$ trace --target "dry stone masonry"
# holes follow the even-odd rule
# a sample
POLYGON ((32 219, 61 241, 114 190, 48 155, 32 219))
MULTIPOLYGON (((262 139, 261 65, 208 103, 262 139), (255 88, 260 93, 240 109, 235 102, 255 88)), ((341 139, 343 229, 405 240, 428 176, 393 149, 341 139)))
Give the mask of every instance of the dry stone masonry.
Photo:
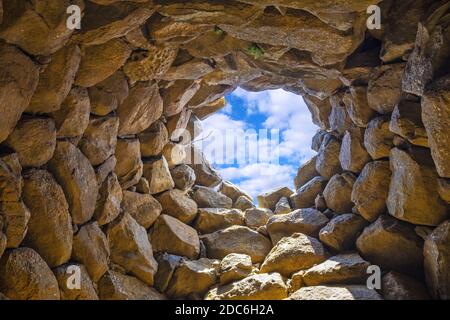
POLYGON ((450 2, 445 0, 188 0, 0 0, 0 298, 15 299, 367 299, 450 299, 450 2), (184 139, 183 130, 197 133, 203 119, 226 106, 223 97, 239 86, 252 92, 279 88, 302 95, 319 129, 310 146, 318 154, 299 168, 292 190, 283 186, 258 196, 258 208, 247 193, 221 178, 199 149, 184 139), (82 12, 80 29, 67 28, 68 6, 77 5, 82 12), (382 28, 367 28, 368 6, 379 5, 382 28), (373 289, 366 285, 369 265, 381 268, 381 287, 373 289), (78 287, 69 287, 75 269, 80 279, 78 287))

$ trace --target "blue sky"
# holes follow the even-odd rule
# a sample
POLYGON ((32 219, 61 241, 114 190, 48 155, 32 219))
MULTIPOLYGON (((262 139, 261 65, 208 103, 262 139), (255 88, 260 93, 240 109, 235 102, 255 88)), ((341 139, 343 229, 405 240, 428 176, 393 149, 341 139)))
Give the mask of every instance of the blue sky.
POLYGON ((312 137, 318 128, 312 123, 310 112, 300 96, 281 90, 271 90, 260 92, 249 92, 239 88, 226 97, 228 103, 226 107, 203 121, 203 133, 200 141, 207 157, 214 167, 218 169, 224 179, 233 182, 249 193, 255 198, 260 193, 282 186, 287 186, 293 189, 293 181, 298 167, 316 153, 310 149, 312 137), (247 161, 238 163, 237 158, 239 154, 234 144, 233 132, 238 137, 242 137, 242 133, 250 129, 258 133, 258 144, 254 143, 251 145, 257 145, 259 154, 252 149, 248 149, 247 161), (226 165, 218 159, 223 159, 222 154, 218 156, 208 151, 217 147, 230 150, 234 148, 234 152, 228 152, 235 161, 228 161, 226 165), (268 129, 268 136, 260 135, 260 129, 268 129), (273 130, 277 130, 279 135, 278 139, 269 140, 272 132, 274 138, 278 137, 273 130), (226 138, 218 137, 217 133, 223 135, 227 134, 226 138), (229 131, 236 128, 241 131, 229 131))

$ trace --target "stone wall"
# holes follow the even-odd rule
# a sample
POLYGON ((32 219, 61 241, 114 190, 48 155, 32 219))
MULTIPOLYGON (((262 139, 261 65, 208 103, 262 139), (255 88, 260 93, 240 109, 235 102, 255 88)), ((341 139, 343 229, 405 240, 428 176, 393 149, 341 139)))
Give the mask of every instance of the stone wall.
POLYGON ((449 1, 430 0, 247 0, 183 1, 161 0, 82 0, 0 1, 0 297, 14 299, 287 299, 450 299, 450 63, 449 1), (201 120, 225 106, 223 96, 239 86, 252 91, 280 88, 303 96, 312 114, 312 121, 321 128, 311 142, 318 155, 299 168, 294 191, 284 187, 258 196, 259 208, 245 192, 223 180, 200 153, 180 138, 179 128, 193 132, 201 120), (379 291, 366 288, 367 269, 372 264, 382 268, 382 287, 379 291), (67 7, 77 4, 83 11, 80 31, 67 28, 67 7), (367 6, 377 4, 381 9, 381 29, 367 30, 367 6), (73 287, 74 275, 81 275, 80 287, 73 287), (191 157, 201 161, 187 165, 191 157))

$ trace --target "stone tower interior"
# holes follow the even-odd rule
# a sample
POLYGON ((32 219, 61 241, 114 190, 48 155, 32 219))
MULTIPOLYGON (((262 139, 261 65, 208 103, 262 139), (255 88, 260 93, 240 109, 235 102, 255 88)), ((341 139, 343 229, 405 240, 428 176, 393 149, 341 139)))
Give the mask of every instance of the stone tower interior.
POLYGON ((450 1, 433 0, 0 0, 0 299, 33 300, 253 299, 257 300, 378 299, 450 299, 450 1), (320 128, 310 146, 318 154, 299 167, 293 189, 283 186, 253 198, 237 186, 223 179, 200 151, 180 138, 184 129, 192 135, 202 120, 225 107, 224 96, 239 87, 249 91, 281 89, 303 96, 314 122, 320 128), (379 271, 379 285, 368 286, 369 270, 379 271), (71 286, 74 274, 80 277, 78 286, 71 286))

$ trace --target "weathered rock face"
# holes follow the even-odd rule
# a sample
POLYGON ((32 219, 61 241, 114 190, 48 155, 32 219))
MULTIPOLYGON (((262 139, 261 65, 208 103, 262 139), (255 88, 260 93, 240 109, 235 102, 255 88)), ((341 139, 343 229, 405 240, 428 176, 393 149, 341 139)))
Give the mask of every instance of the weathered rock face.
POLYGON ((80 228, 77 234, 74 235, 74 241, 72 255, 72 259, 81 263, 85 266, 88 273, 94 282, 98 282, 108 269, 108 267, 110 252, 109 244, 106 236, 98 226, 97 222, 93 222, 85 225, 80 228))
POLYGON ((119 122, 119 118, 115 117, 106 117, 102 118, 95 118, 91 119, 89 124, 85 131, 82 139, 79 144, 80 149, 83 153, 90 161, 93 166, 97 166, 101 164, 113 155, 114 155, 117 143, 117 139, 119 122))
POLYGON ((251 258, 250 256, 244 254, 240 254, 232 253, 223 258, 220 264, 219 275, 220 273, 220 284, 223 285, 243 279, 250 275, 253 269, 251 258))
POLYGON ((378 216, 386 211, 386 201, 388 196, 391 173, 390 167, 388 161, 375 161, 367 164, 355 182, 352 189, 351 200, 354 204, 357 212, 368 221, 372 222, 376 220, 378 216))
POLYGON ((337 216, 330 221, 325 227, 320 230, 319 237, 321 241, 329 247, 337 251, 344 251, 349 250, 354 248, 355 241, 367 223, 364 219, 357 215, 351 214, 343 214, 337 216))
POLYGON ((99 299, 94 287, 94 285, 87 272, 85 266, 78 264, 67 264, 57 268, 53 271, 58 282, 59 287, 60 291, 61 300, 97 300, 99 299), (79 268, 80 272, 80 288, 73 288, 68 286, 71 280, 70 277, 73 272, 74 268, 79 268))
POLYGON ((245 224, 249 227, 255 229, 266 225, 269 219, 273 215, 272 211, 268 209, 256 208, 250 208, 246 210, 245 211, 245 224))
POLYGON ((409 276, 393 271, 392 271, 382 277, 382 287, 383 295, 384 299, 389 300, 426 300, 431 299, 424 285, 419 281, 409 276))
POLYGON ((0 142, 4 141, 12 131, 30 102, 33 94, 38 84, 39 75, 38 74, 38 69, 30 59, 17 48, 13 46, 2 44, 0 48, 0 55, 2 63, 0 70, 0 77, 2 84, 0 88, 0 112, 2 115, 0 122, 0 142))
MULTIPOLYGON (((290 293, 292 299, 380 299, 379 293, 362 286, 366 263, 380 265, 383 276, 382 296, 387 299, 448 299, 448 226, 450 195, 449 108, 450 7, 446 1, 337 0, 254 0, 220 1, 76 0, 0 1, 0 299, 154 299, 177 298, 200 299, 286 299, 290 293), (318 153, 298 169, 291 191, 291 181, 258 196, 259 208, 245 190, 221 178, 199 146, 202 121, 227 105, 224 96, 239 88, 256 92, 279 88, 302 96, 318 129, 310 147, 318 153), (81 29, 74 32, 67 24, 69 4, 81 7, 81 29), (82 287, 78 290, 67 289, 68 271, 73 265, 81 269, 82 287), (367 10, 372 4, 381 6, 381 29, 369 28, 367 10), (297 233, 303 234, 310 243, 299 241, 297 233), (328 260, 324 247, 336 256, 328 260), (427 289, 420 283, 425 278, 427 289)), ((273 105, 279 114, 291 106, 273 105)))
POLYGON ((117 161, 114 171, 116 173, 120 183, 123 189, 127 189, 133 186, 138 183, 141 178, 143 174, 143 163, 141 157, 139 140, 135 139, 118 139, 115 154, 117 161))
POLYGON ((18 122, 17 126, 5 142, 5 145, 13 149, 17 153, 20 162, 23 167, 40 167, 46 164, 53 156, 56 145, 56 130, 54 122, 52 119, 44 118, 35 118, 26 119, 26 118, 18 122))
POLYGON ((381 300, 381 296, 374 289, 369 289, 364 285, 351 285, 349 286, 318 286, 304 287, 300 289, 290 296, 288 300, 381 300))
POLYGON ((375 118, 369 123, 364 135, 364 145, 367 151, 374 160, 378 160, 380 159, 389 157, 390 150, 393 146, 393 141, 394 135, 389 129, 390 119, 384 116, 379 117, 375 118))
POLYGON ((317 176, 310 180, 297 190, 294 194, 290 196, 290 201, 294 208, 298 209, 305 208, 309 208, 314 206, 316 197, 323 192, 327 184, 327 180, 321 176, 317 176))
POLYGON ((276 216, 272 216, 267 223, 267 230, 271 238, 273 244, 275 244, 284 237, 288 237, 295 233, 302 233, 313 237, 317 237, 320 229, 328 223, 329 219, 319 211, 311 208, 307 209, 299 209, 287 214, 276 216))
POLYGON ((402 76, 405 64, 401 63, 399 64, 384 65, 375 69, 370 76, 367 95, 369 107, 381 114, 390 114, 401 98, 402 76))
POLYGON ((428 147, 428 138, 421 117, 421 106, 419 102, 412 100, 405 100, 396 105, 391 117, 390 127, 390 131, 406 139, 411 143, 419 146, 428 147))
POLYGON ((320 175, 326 179, 330 179, 334 174, 340 173, 342 169, 340 164, 339 157, 341 146, 341 142, 331 135, 326 135, 323 140, 319 149, 317 158, 316 163, 316 171, 320 173, 320 175))
POLYGON ((170 174, 169 168, 166 159, 162 155, 161 159, 150 162, 144 164, 143 176, 148 180, 149 186, 149 194, 156 194, 174 188, 174 182, 170 174))
POLYGON ((365 164, 371 160, 371 158, 364 146, 364 130, 361 128, 353 128, 348 130, 345 134, 343 139, 339 156, 340 163, 343 170, 350 171, 355 173, 359 173, 363 168, 365 164))
POLYGON ((277 273, 273 273, 269 274, 256 274, 239 281, 220 287, 210 290, 205 297, 206 300, 279 300, 287 297, 287 288, 281 275, 277 273))
POLYGON ((78 148, 71 143, 66 141, 62 141, 57 143, 54 155, 49 164, 49 168, 63 189, 66 196, 73 221, 76 224, 82 224, 90 220, 94 214, 98 192, 98 186, 94 170, 91 164, 78 148))
POLYGON ((123 192, 122 209, 123 211, 129 214, 142 226, 147 229, 154 223, 161 213, 163 209, 161 204, 153 197, 149 194, 142 194, 135 192, 125 191, 123 192))
POLYGON ((200 208, 231 208, 233 203, 232 199, 223 194, 212 189, 207 187, 197 186, 193 194, 193 200, 197 203, 200 208))
POLYGON ((264 261, 261 266, 260 272, 264 273, 277 272, 287 277, 296 271, 307 269, 326 260, 327 253, 325 249, 318 240, 300 233, 295 233, 290 237, 286 237, 280 240, 272 249, 264 261))
POLYGON ((449 138, 450 140, 448 130, 450 114, 448 103, 450 91, 450 78, 447 77, 435 82, 425 93, 422 100, 422 119, 428 135, 428 142, 430 146, 436 169, 440 176, 450 178, 450 167, 448 163, 449 153, 449 138))
POLYGON ((444 300, 448 300, 450 295, 449 267, 450 255, 449 238, 450 222, 447 220, 436 228, 425 241, 424 250, 424 258, 425 256, 424 264, 427 283, 431 293, 434 298, 439 298, 444 300))
POLYGON ((365 284, 367 276, 367 269, 370 265, 368 261, 363 260, 357 253, 349 253, 347 254, 343 254, 331 257, 325 261, 305 271, 302 276, 302 281, 308 286, 316 286, 326 284, 340 284, 344 283, 351 284, 365 284))
POLYGON ((200 253, 200 242, 196 230, 176 219, 170 216, 163 214, 156 221, 150 234, 151 242, 156 252, 167 252, 173 254, 187 257, 191 259, 197 259, 200 253))
POLYGON ((146 230, 135 221, 129 214, 125 213, 116 223, 108 227, 107 235, 111 252, 111 261, 121 266, 127 271, 150 286, 153 285, 153 278, 157 268, 157 263, 153 256, 152 247, 147 237, 146 230))
POLYGON ((270 242, 267 238, 255 231, 243 226, 233 226, 201 237, 205 244, 208 256, 217 259, 222 259, 230 253, 248 254, 252 259, 252 263, 257 263, 262 262, 272 247, 270 242))
POLYGON ((32 249, 28 248, 19 248, 7 252, 0 258, 0 289, 8 298, 16 300, 60 300, 60 294, 57 280, 48 266, 38 253, 32 249))
POLYGON ((164 296, 138 279, 134 277, 110 270, 108 273, 103 276, 98 285, 100 299, 105 300, 165 300, 164 296))
POLYGON ((182 261, 176 269, 168 286, 167 293, 172 298, 184 298, 188 297, 193 298, 197 297, 202 298, 209 288, 217 282, 217 270, 219 266, 219 261, 203 258, 202 258, 195 261, 182 261))
POLYGON ((68 261, 71 255, 73 234, 71 217, 69 213, 69 208, 61 188, 50 173, 44 170, 32 170, 25 175, 24 180, 24 202, 30 210, 30 219, 28 223, 28 230, 25 241, 28 247, 35 249, 38 254, 45 260, 50 267, 56 267, 68 261))
POLYGON ((299 168, 296 176, 294 180, 294 182, 296 189, 298 189, 304 185, 313 178, 319 175, 315 168, 316 164, 317 156, 316 156, 306 162, 301 166, 299 168))
POLYGON ((411 274, 421 274, 423 265, 423 257, 422 253, 423 243, 422 239, 417 236, 412 225, 400 221, 388 216, 382 215, 372 224, 365 228, 356 243, 358 250, 363 258, 383 268, 411 274))
POLYGON ((414 224, 436 226, 447 218, 447 206, 441 199, 437 190, 438 176, 433 166, 428 154, 428 150, 417 150, 417 152, 411 155, 406 152, 396 148, 391 150, 390 160, 391 164, 392 176, 387 203, 388 210, 390 214, 397 218, 414 224))
POLYGON ((236 225, 244 225, 244 221, 247 226, 251 227, 252 225, 248 223, 247 216, 247 210, 245 217, 241 210, 236 209, 214 208, 200 208, 198 211, 197 218, 195 219, 194 226, 199 233, 206 234, 210 233, 236 225))
POLYGON ((338 214, 346 213, 351 212, 353 205, 351 201, 351 195, 356 178, 353 174, 346 172, 342 174, 338 174, 333 176, 328 183, 323 191, 323 195, 328 208, 334 212, 338 214))
POLYGON ((293 193, 290 189, 286 187, 282 187, 268 192, 260 195, 258 197, 258 202, 260 207, 269 209, 273 211, 275 210, 276 205, 281 198, 285 197, 289 198, 293 193))

